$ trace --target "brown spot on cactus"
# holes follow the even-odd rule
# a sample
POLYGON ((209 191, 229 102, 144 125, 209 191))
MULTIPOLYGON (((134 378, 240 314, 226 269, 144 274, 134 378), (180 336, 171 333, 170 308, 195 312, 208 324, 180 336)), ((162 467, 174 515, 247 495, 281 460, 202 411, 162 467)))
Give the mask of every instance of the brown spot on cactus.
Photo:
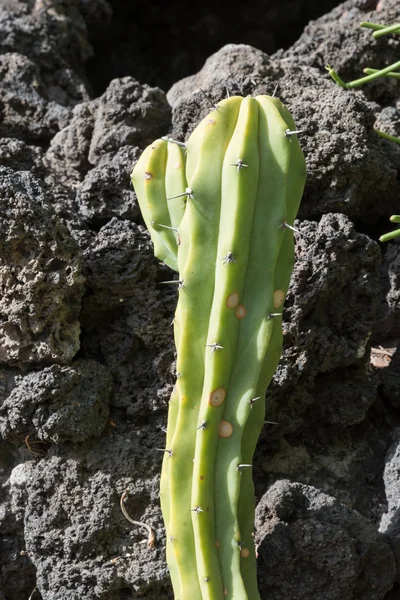
POLYGON ((227 298, 226 302, 226 306, 229 308, 236 308, 239 302, 239 294, 236 292, 232 292, 227 298))
POLYGON ((274 292, 274 308, 278 308, 282 306, 285 297, 285 293, 283 290, 279 289, 274 292))
POLYGON ((220 546, 220 544, 219 540, 216 540, 216 547, 219 548, 220 546))
POLYGON ((152 173, 148 172, 145 172, 144 174, 144 178, 145 180, 149 180, 153 178, 153 177, 152 173))
POLYGON ((202 476, 204 475, 200 476, 200 480, 204 480, 204 476, 202 476))
POLYGON ((242 548, 241 551, 241 556, 244 558, 248 558, 250 554, 250 550, 247 548, 242 548))
POLYGON ((243 305, 239 305, 235 313, 237 318, 239 319, 243 319, 246 315, 246 310, 244 306, 243 305))
POLYGON ((223 594, 224 593, 225 598, 228 594, 228 591, 225 587, 223 594))
POLYGON ((226 390, 223 388, 217 388, 211 392, 209 399, 209 403, 213 406, 219 406, 224 402, 226 395, 226 390))
POLYGON ((224 438, 228 438, 232 435, 233 429, 232 424, 227 421, 222 420, 219 425, 219 436, 224 438))

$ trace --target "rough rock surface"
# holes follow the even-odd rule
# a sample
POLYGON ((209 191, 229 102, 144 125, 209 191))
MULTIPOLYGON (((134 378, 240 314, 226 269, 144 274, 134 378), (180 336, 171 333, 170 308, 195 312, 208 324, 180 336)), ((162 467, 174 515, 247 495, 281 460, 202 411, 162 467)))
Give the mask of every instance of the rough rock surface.
POLYGON ((358 513, 339 503, 335 498, 328 496, 309 486, 284 480, 275 483, 261 499, 257 507, 256 518, 259 570, 259 585, 261 597, 273 600, 313 600, 317 598, 350 600, 354 598, 361 600, 373 600, 384 597, 385 593, 391 589, 395 568, 393 554, 385 537, 377 532, 376 528, 358 513))
POLYGON ((399 480, 400 462, 400 428, 395 429, 395 438, 387 454, 384 472, 384 479, 386 496, 388 503, 387 511, 382 517, 379 530, 386 535, 393 550, 396 559, 397 571, 396 581, 400 583, 400 521, 399 517, 400 509, 400 484, 399 480))
POLYGON ((25 171, 16 172, 2 167, 0 183, 0 271, 2 294, 0 301, 0 363, 20 366, 31 363, 50 362, 66 362, 72 359, 79 348, 80 323, 78 319, 83 291, 83 278, 81 270, 81 259, 78 247, 71 237, 67 228, 52 211, 51 203, 40 182, 25 171))
POLYGON ((107 426, 111 388, 111 380, 108 370, 94 361, 77 361, 71 366, 53 365, 38 372, 33 372, 15 378, 15 386, 0 408, 0 434, 6 439, 19 435, 28 435, 47 442, 59 443, 68 441, 81 442, 91 437, 99 437, 107 426))
MULTIPOLYGON (((147 143, 169 132, 184 140, 199 121, 225 94, 276 93, 293 111, 310 171, 296 233, 296 262, 284 317, 285 344, 282 361, 267 395, 267 421, 254 460, 258 521, 260 586, 267 597, 312 600, 398 600, 394 556, 399 563, 398 450, 400 364, 396 353, 389 367, 378 372, 369 366, 370 333, 376 346, 399 334, 398 242, 380 247, 376 239, 389 228, 388 215, 398 211, 400 148, 375 135, 374 126, 398 135, 398 84, 388 79, 353 92, 336 87, 323 68, 328 61, 345 80, 359 76, 364 65, 381 66, 398 56, 399 38, 371 42, 370 33, 359 28, 360 20, 387 22, 398 20, 397 0, 349 0, 310 25, 292 47, 269 56, 259 49, 250 34, 239 45, 229 44, 210 57, 200 73, 175 84, 167 95, 144 76, 141 54, 126 58, 127 71, 114 69, 127 46, 126 35, 107 61, 103 54, 104 39, 112 39, 112 5, 104 0, 4 0, 0 9, 0 436, 0 533, 1 537, 0 600, 22 600, 36 590, 31 600, 129 600, 136 597, 172 599, 164 555, 164 531, 159 507, 158 488, 168 400, 174 381, 174 349, 171 323, 176 303, 176 291, 161 284, 171 273, 154 258, 129 179, 132 166, 147 143), (129 493, 124 505, 131 517, 152 526, 159 542, 155 548, 146 547, 147 531, 126 521, 119 504, 126 489, 129 493), (102 70, 105 84, 96 98, 90 84, 102 70)), ((261 23, 283 23, 274 16, 275 4, 269 1, 264 14, 240 9, 261 23)), ((113 7, 120 16, 125 2, 113 0, 113 7)))
MULTIPOLYGON (((374 338, 396 338, 400 337, 400 245, 396 242, 388 243, 382 266, 382 281, 385 293, 381 301, 379 308, 379 319, 376 323, 374 329, 374 338)), ((391 224, 387 226, 387 232, 395 228, 391 224)))

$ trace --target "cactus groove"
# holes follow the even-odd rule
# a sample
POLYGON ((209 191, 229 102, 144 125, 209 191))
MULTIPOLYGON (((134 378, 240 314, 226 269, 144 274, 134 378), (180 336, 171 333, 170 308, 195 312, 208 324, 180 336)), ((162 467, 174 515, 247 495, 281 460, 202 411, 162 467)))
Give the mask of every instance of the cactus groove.
POLYGON ((178 377, 170 400, 167 435, 161 478, 161 503, 167 534, 167 558, 176 600, 259 600, 253 532, 255 502, 252 475, 252 460, 257 440, 264 421, 266 389, 273 376, 281 354, 282 340, 281 315, 294 260, 293 225, 304 187, 305 163, 290 113, 277 98, 266 96, 232 97, 220 102, 194 130, 184 148, 170 140, 158 140, 146 149, 131 174, 144 220, 151 234, 156 256, 179 272, 179 297, 174 321, 178 377))

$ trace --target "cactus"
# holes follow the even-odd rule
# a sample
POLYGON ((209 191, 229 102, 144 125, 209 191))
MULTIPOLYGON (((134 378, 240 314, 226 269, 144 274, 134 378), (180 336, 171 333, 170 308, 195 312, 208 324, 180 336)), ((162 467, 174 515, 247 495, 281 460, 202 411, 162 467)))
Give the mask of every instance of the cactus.
POLYGON ((274 97, 258 96, 254 98, 231 97, 220 102, 192 133, 184 149, 165 140, 159 140, 146 150, 131 174, 142 213, 153 239, 157 256, 179 270, 178 285, 179 298, 174 321, 177 356, 177 379, 169 404, 168 427, 161 478, 161 505, 167 533, 167 558, 176 600, 257 600, 256 558, 253 537, 254 509, 254 488, 252 480, 252 457, 263 422, 265 393, 280 358, 282 341, 281 314, 294 259, 293 225, 305 182, 305 162, 297 138, 293 119, 282 103, 274 97), (186 163, 185 178, 171 175, 170 151, 179 153, 179 160, 186 163), (174 241, 170 230, 157 227, 162 216, 165 224, 178 230, 174 241))

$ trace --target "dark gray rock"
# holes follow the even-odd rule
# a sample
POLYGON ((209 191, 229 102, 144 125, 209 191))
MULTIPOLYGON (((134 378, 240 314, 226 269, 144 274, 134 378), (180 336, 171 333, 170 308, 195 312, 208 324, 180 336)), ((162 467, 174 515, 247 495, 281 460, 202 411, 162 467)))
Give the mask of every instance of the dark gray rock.
POLYGON ((24 464, 19 465, 12 472, 13 459, 4 442, 0 441, 0 475, 1 487, 0 508, 1 552, 0 575, 1 595, 2 600, 18 600, 25 597, 33 591, 36 585, 36 575, 34 566, 26 554, 23 523, 24 517, 24 502, 26 498, 22 491, 22 487, 25 483, 24 464), (10 471, 15 493, 11 496, 9 492, 9 477, 3 476, 5 470, 10 476, 10 471))
POLYGON ((109 413, 109 403, 112 386, 110 374, 105 367, 94 361, 85 361, 81 360, 70 366, 53 365, 40 371, 17 377, 15 381, 16 386, 0 407, 0 432, 4 439, 29 435, 33 439, 37 438, 44 441, 58 443, 69 441, 82 442, 88 438, 100 436, 107 424, 109 413))
POLYGON ((196 74, 185 78, 174 84, 168 92, 167 97, 173 109, 183 101, 188 99, 195 94, 201 95, 200 89, 207 90, 218 88, 225 89, 225 93, 229 92, 239 85, 245 86, 252 82, 259 82, 269 76, 278 74, 276 67, 271 61, 267 54, 251 46, 244 44, 227 44, 214 54, 209 57, 200 71, 196 74))
POLYGON ((334 498, 320 492, 315 488, 282 480, 271 487, 258 504, 256 512, 256 541, 258 545, 259 582, 261 596, 273 600, 352 600, 382 600, 393 585, 395 572, 393 555, 387 540, 361 515, 341 504, 334 498))
POLYGON ((375 317, 380 291, 379 273, 380 255, 378 245, 365 235, 356 232, 350 220, 342 214, 326 214, 318 223, 306 221, 298 224, 299 233, 296 237, 296 258, 284 312, 284 351, 274 379, 274 384, 268 392, 268 407, 271 420, 286 424, 288 415, 293 428, 304 410, 313 423, 323 422, 338 425, 352 425, 363 421, 369 408, 376 398, 376 384, 370 381, 364 366, 367 355, 368 341, 375 317), (283 406, 280 399, 283 395, 289 400, 283 406), (356 319, 354 312, 355 305, 359 311, 356 319), (337 378, 338 368, 342 374, 337 378))
POLYGON ((379 270, 381 259, 378 245, 367 236, 357 232, 352 222, 342 214, 325 214, 319 222, 299 222, 299 234, 296 238, 296 260, 292 275, 290 291, 285 305, 286 317, 290 322, 285 327, 286 347, 302 349, 296 359, 296 366, 300 373, 306 370, 312 373, 315 364, 319 373, 339 367, 349 366, 365 356, 368 341, 376 314, 380 292, 379 270), (312 362, 307 360, 308 351, 314 356, 312 362), (356 305, 358 313, 356 319, 354 309, 356 305))
MULTIPOLYGON (((46 83, 50 88, 54 75, 60 74, 60 70, 67 68, 73 77, 77 77, 73 71, 83 71, 82 66, 93 54, 93 50, 88 41, 88 34, 86 22, 80 11, 86 3, 81 0, 54 0, 50 3, 46 0, 31 0, 25 1, 13 0, 0 8, 0 49, 2 53, 11 52, 19 52, 29 57, 37 63, 47 79, 46 83)), ((107 19, 107 13, 99 7, 104 6, 104 0, 92 0, 92 11, 97 10, 99 15, 107 19)), ((86 9, 85 16, 91 17, 86 9)))
POLYGON ((94 126, 95 113, 97 108, 98 102, 95 100, 75 106, 72 112, 72 117, 67 126, 57 133, 50 142, 50 146, 46 153, 44 162, 46 167, 56 175, 59 181, 71 186, 82 180, 87 172, 91 167, 88 157, 94 126))
POLYGON ((123 146, 139 146, 143 148, 154 141, 158 137, 166 133, 170 123, 170 107, 163 91, 158 88, 152 88, 146 85, 141 85, 133 77, 125 77, 120 79, 116 79, 111 82, 106 91, 100 98, 94 124, 94 129, 89 152, 89 161, 96 166, 105 154, 115 153, 123 146))
POLYGON ((45 156, 44 163, 47 170, 46 179, 47 186, 52 189, 57 212, 68 222, 74 231, 88 227, 97 230, 113 217, 134 220, 139 219, 139 212, 134 192, 130 180, 130 174, 140 154, 139 145, 141 149, 168 131, 170 110, 164 93, 159 89, 141 85, 131 77, 121 79, 112 81, 106 91, 99 99, 75 106, 70 123, 55 135, 45 156))
POLYGON ((1 116, 0 135, 6 137, 17 137, 27 140, 49 139, 60 129, 67 125, 70 115, 70 110, 53 100, 46 99, 46 89, 41 79, 39 70, 36 64, 20 53, 7 53, 0 56, 0 112, 1 116), (29 118, 25 117, 29 113, 29 118))
POLYGON ((260 439, 257 458, 260 466, 260 483, 258 494, 266 490, 261 484, 262 477, 271 485, 277 478, 292 477, 319 488, 374 520, 379 520, 385 501, 384 491, 380 483, 385 454, 390 440, 390 428, 376 406, 379 381, 369 370, 369 336, 374 322, 380 291, 379 267, 380 254, 378 245, 365 235, 358 233, 349 219, 343 215, 326 214, 319 222, 296 222, 299 232, 296 236, 296 259, 284 312, 284 345, 282 358, 267 393, 266 419, 273 424, 267 424, 260 439), (361 308, 355 317, 354 306, 361 308))
MULTIPOLYGON (((390 361, 390 364, 380 372, 380 379, 382 383, 381 392, 382 396, 388 401, 393 408, 398 409, 400 408, 400 348, 397 348, 390 361)), ((397 411, 393 414, 397 415, 397 411)))
POLYGON ((61 448, 35 463, 31 461, 14 468, 7 485, 14 513, 22 510, 25 515, 26 554, 36 567, 37 585, 44 600, 76 600, 84 597, 90 600, 121 600, 122 590, 129 591, 134 598, 145 594, 147 598, 169 598, 167 572, 164 557, 163 531, 158 503, 158 474, 161 458, 160 453, 150 448, 155 442, 156 437, 143 436, 144 430, 138 427, 128 429, 121 420, 99 440, 72 447, 61 448), (129 496, 125 506, 131 517, 153 527, 158 542, 155 548, 149 548, 146 543, 148 534, 145 528, 134 526, 125 519, 120 508, 120 496, 128 488, 129 496), (43 493, 47 499, 43 503, 43 493))
POLYGON ((12 138, 0 138, 0 165, 11 168, 17 171, 31 171, 34 173, 40 169, 42 165, 43 151, 39 146, 34 145, 30 145, 20 140, 12 138))
MULTIPOLYGON (((374 327, 373 336, 374 341, 389 339, 394 339, 400 337, 400 244, 396 241, 385 245, 385 252, 382 265, 381 276, 382 286, 384 290, 384 296, 381 297, 377 322, 374 327)), ((388 225, 384 232, 389 231, 396 227, 388 221, 388 225)))
POLYGON ((397 429, 393 443, 388 452, 386 458, 386 463, 383 476, 387 501, 387 512, 382 515, 382 517, 379 530, 388 538, 396 560, 397 573, 396 574, 396 581, 400 583, 400 482, 399 478, 400 466, 400 429, 397 429))
POLYGON ((14 173, 3 168, 0 181, 0 204, 2 217, 0 221, 0 270, 2 281, 2 296, 0 300, 0 363, 11 365, 20 365, 42 362, 65 362, 71 359, 79 348, 80 327, 78 319, 83 288, 83 279, 81 271, 81 262, 77 246, 66 228, 55 215, 48 198, 39 182, 26 172, 14 173))
POLYGON ((130 181, 130 174, 141 153, 139 149, 131 146, 124 146, 114 154, 107 155, 100 161, 99 165, 88 172, 84 180, 78 189, 76 197, 80 214, 91 228, 97 228, 101 225, 108 222, 112 217, 118 217, 122 219, 138 220, 140 213, 135 194, 130 181))
POLYGON ((173 340, 171 323, 177 298, 175 289, 170 289, 165 285, 158 285, 158 282, 170 278, 169 269, 157 265, 148 233, 135 224, 114 218, 100 230, 84 253, 84 271, 87 281, 87 290, 81 320, 84 332, 82 341, 85 352, 92 356, 99 356, 108 365, 114 376, 115 386, 114 405, 128 409, 128 413, 144 416, 155 411, 165 410, 173 381, 171 370, 173 358, 173 340))

